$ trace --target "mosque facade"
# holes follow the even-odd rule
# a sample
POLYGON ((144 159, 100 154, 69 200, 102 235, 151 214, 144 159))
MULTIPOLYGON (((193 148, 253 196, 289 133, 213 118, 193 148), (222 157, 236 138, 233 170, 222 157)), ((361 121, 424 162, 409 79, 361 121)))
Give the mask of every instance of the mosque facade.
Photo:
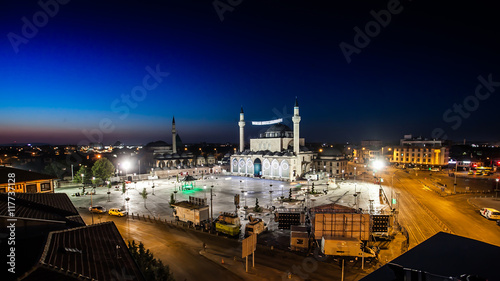
POLYGON ((231 173, 235 175, 292 181, 298 179, 311 170, 315 153, 306 147, 304 138, 300 138, 300 124, 301 118, 299 114, 299 107, 296 99, 294 107, 294 114, 292 118, 293 126, 293 130, 284 124, 280 123, 269 124, 270 126, 265 132, 260 134, 258 138, 251 138, 249 148, 245 150, 244 128, 246 124, 243 109, 240 112, 240 119, 238 123, 240 140, 239 151, 232 155, 230 159, 231 173))

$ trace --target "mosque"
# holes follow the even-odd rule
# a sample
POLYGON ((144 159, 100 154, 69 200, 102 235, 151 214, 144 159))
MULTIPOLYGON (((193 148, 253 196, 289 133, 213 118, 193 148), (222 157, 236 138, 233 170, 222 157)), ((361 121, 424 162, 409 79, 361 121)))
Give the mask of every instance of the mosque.
POLYGON ((170 146, 163 142, 159 145, 148 147, 152 152, 154 160, 154 167, 161 170, 183 169, 211 166, 217 163, 213 154, 209 154, 205 157, 201 155, 196 156, 185 147, 176 129, 175 120, 175 116, 172 120, 172 145, 170 146))
POLYGON ((243 107, 240 112, 239 129, 240 144, 239 142, 239 151, 232 155, 230 161, 232 174, 237 175, 272 179, 293 181, 301 177, 307 172, 311 170, 315 153, 306 148, 304 138, 300 138, 300 124, 299 106, 296 98, 294 108, 294 114, 292 118, 293 126, 293 130, 284 124, 282 119, 260 122, 252 122, 252 125, 271 125, 268 129, 257 138, 250 139, 250 148, 245 151, 245 145, 244 130, 245 124, 243 107))

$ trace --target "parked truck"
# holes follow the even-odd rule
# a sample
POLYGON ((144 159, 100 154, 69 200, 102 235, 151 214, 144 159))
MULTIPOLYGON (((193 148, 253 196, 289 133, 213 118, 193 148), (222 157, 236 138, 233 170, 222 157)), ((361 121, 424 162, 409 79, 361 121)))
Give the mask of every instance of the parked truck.
POLYGON ((255 234, 259 234, 265 231, 266 230, 266 226, 262 219, 258 218, 253 218, 252 215, 249 215, 248 218, 249 222, 246 224, 245 229, 245 236, 249 236, 255 233, 255 234))
POLYGON ((209 216, 209 206, 205 202, 205 201, 194 198, 190 198, 190 201, 184 201, 178 202, 171 204, 174 208, 174 213, 175 219, 181 221, 190 223, 196 226, 198 226, 207 221, 209 216))
POLYGON ((377 256, 377 251, 368 247, 364 247, 362 241, 357 238, 337 237, 322 237, 321 242, 321 252, 326 255, 337 256, 362 257, 368 258, 377 256))
POLYGON ((239 234, 240 232, 240 227, 241 227, 239 218, 236 214, 228 213, 222 213, 218 218, 216 221, 216 231, 220 233, 226 234, 230 236, 235 236, 239 234))

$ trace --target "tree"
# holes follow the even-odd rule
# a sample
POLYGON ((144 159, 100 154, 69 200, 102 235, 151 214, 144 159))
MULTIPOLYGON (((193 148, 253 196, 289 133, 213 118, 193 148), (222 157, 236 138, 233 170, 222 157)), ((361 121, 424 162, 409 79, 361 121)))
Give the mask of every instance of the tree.
POLYGON ((261 212, 262 210, 263 209, 259 206, 258 202, 258 198, 256 198, 256 201, 254 209, 255 212, 261 212))
POLYGON ((169 203, 171 208, 173 208, 172 204, 176 203, 175 202, 174 195, 172 192, 170 199, 170 202, 169 203))
POLYGON ((312 184, 311 190, 311 194, 315 194, 314 185, 314 181, 312 184))
POLYGON ((154 258, 154 256, 149 250, 145 248, 141 241, 138 246, 134 240, 128 242, 128 248, 132 256, 136 262, 144 276, 146 280, 154 280, 171 281, 175 281, 173 274, 170 270, 168 265, 164 265, 162 261, 158 259, 154 258))
POLYGON ((114 173, 115 169, 114 165, 107 159, 105 158, 101 158, 95 162, 92 168, 93 176, 100 180, 105 181, 109 179, 114 173))
POLYGON ((74 177, 74 182, 77 183, 81 183, 86 184, 91 183, 92 173, 92 172, 90 168, 86 166, 81 166, 80 168, 74 177), (81 175, 83 174, 84 175, 83 180, 81 176, 81 175))
POLYGON ((51 162, 44 167, 43 172, 43 173, 54 176, 58 177, 59 179, 63 179, 63 177, 67 168, 66 166, 58 162, 51 162))
POLYGON ((141 195, 144 200, 144 205, 146 209, 146 201, 148 193, 147 194, 146 188, 144 188, 141 194, 141 195))
POLYGON ((289 192, 289 198, 287 199, 291 200, 292 196, 292 190, 290 187, 289 192))

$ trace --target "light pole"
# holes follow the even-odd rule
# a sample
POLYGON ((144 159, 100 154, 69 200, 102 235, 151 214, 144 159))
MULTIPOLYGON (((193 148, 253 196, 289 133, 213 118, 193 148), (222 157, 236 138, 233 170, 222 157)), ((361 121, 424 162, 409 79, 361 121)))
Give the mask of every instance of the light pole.
POLYGON ((455 194, 456 192, 457 180, 458 164, 458 160, 454 161, 456 162, 456 166, 454 176, 454 189, 453 193, 455 194))
POLYGON ((496 195, 496 199, 498 196, 498 188, 499 178, 497 178, 496 181, 496 190, 495 188, 496 195))

